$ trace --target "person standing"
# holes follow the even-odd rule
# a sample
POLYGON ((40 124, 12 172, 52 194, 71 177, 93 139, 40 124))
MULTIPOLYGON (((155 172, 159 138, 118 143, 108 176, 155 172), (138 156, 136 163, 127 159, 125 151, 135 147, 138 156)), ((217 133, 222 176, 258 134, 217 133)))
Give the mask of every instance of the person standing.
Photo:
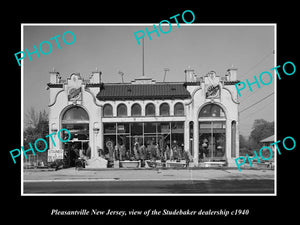
POLYGON ((133 147, 134 155, 135 160, 139 160, 139 156, 138 152, 139 148, 140 148, 139 143, 137 138, 135 138, 135 142, 133 147))
POLYGON ((88 147, 86 151, 86 156, 89 160, 91 157, 91 148, 89 144, 88 147))
POLYGON ((139 150, 139 154, 141 163, 141 167, 144 167, 145 165, 146 151, 145 146, 143 145, 141 146, 140 146, 139 150))

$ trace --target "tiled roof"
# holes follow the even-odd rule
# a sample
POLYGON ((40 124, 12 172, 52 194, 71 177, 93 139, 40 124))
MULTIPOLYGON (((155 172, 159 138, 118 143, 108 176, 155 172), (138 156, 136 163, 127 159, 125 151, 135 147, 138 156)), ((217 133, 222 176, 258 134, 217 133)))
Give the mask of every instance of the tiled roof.
POLYGON ((188 92, 184 83, 166 83, 144 84, 133 84, 128 83, 124 84, 104 84, 102 88, 97 95, 98 100, 135 100, 156 99, 182 99, 191 98, 190 92, 188 92))
POLYGON ((272 136, 270 136, 260 141, 261 142, 274 142, 275 140, 275 138, 273 134, 272 136))

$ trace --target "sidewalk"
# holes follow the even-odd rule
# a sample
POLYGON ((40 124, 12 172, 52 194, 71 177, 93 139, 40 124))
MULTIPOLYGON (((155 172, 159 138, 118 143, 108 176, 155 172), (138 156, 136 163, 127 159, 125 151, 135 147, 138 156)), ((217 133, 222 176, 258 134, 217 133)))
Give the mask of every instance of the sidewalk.
POLYGON ((144 169, 146 170, 128 169, 92 170, 75 170, 75 168, 69 168, 56 171, 40 170, 25 170, 23 173, 24 182, 53 181, 93 181, 91 180, 100 181, 117 181, 122 180, 126 181, 133 180, 200 180, 210 180, 214 179, 221 180, 235 179, 239 180, 248 179, 274 179, 275 170, 268 170, 246 169, 239 172, 236 168, 234 169, 227 168, 227 169, 190 169, 169 169, 165 170, 157 169, 144 169))

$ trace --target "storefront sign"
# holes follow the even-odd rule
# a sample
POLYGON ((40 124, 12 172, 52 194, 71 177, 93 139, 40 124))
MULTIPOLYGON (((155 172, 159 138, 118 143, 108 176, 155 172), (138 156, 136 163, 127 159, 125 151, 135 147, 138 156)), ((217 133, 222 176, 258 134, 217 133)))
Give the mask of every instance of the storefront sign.
POLYGON ((206 92, 206 98, 219 98, 220 96, 220 87, 219 85, 215 86, 213 85, 211 85, 207 87, 206 92))
POLYGON ((210 71, 208 74, 206 81, 206 83, 205 88, 206 86, 205 92, 206 98, 219 98, 220 96, 220 87, 218 78, 216 76, 216 72, 214 71, 210 71))
POLYGON ((64 150, 62 149, 56 149, 52 150, 49 150, 48 153, 48 162, 53 162, 58 159, 63 159, 64 155, 63 152, 64 154, 64 150))
POLYGON ((81 87, 77 88, 70 88, 68 92, 68 101, 74 101, 81 100, 81 87))

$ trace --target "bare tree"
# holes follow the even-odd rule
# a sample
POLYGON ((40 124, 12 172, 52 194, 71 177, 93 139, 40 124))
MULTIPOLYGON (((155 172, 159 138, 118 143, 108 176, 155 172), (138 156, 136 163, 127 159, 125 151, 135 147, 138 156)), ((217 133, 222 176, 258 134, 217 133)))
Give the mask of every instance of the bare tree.
POLYGON ((26 123, 27 127, 36 128, 37 124, 38 126, 39 120, 39 116, 40 116, 38 112, 35 111, 34 107, 30 107, 30 109, 28 111, 25 115, 25 125, 26 123))

